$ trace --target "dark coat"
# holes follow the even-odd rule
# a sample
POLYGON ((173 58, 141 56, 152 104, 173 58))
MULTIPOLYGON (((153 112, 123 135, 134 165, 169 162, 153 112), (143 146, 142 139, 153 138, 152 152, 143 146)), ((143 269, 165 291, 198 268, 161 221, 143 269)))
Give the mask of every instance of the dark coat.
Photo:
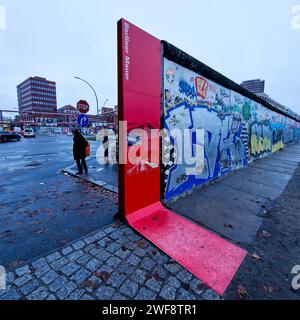
POLYGON ((83 159, 87 158, 86 157, 86 148, 88 144, 87 140, 78 132, 77 134, 76 132, 73 139, 74 143, 73 148, 73 152, 74 160, 83 159))

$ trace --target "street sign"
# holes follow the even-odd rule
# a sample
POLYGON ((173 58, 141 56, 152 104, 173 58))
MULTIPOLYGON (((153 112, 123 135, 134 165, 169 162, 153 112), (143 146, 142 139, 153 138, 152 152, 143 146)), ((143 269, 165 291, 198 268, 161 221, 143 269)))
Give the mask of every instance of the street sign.
POLYGON ((89 106, 88 102, 84 100, 80 100, 77 104, 77 108, 80 112, 85 114, 85 113, 89 112, 89 106))
POLYGON ((87 115, 83 114, 82 114, 78 116, 77 121, 78 125, 80 125, 82 127, 87 127, 89 124, 89 120, 87 115))

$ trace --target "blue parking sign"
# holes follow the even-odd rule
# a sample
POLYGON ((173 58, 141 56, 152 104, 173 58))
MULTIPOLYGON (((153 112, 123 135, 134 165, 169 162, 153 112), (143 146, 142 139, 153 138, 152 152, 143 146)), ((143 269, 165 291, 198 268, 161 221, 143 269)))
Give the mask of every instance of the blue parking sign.
POLYGON ((80 125, 82 127, 87 127, 89 123, 89 120, 87 115, 83 114, 82 114, 78 116, 77 121, 78 125, 80 125))

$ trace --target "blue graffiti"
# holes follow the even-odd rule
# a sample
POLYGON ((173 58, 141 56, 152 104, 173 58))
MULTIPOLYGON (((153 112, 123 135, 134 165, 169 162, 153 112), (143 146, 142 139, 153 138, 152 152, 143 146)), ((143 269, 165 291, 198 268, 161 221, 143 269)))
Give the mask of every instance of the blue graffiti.
POLYGON ((186 81, 182 80, 179 83, 179 92, 187 96, 188 98, 193 99, 197 99, 197 96, 196 91, 194 86, 189 85, 186 81))

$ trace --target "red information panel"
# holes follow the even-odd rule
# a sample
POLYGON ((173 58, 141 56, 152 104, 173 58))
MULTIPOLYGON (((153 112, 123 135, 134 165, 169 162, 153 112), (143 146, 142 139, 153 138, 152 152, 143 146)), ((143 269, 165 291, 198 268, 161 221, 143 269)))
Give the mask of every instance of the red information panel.
MULTIPOLYGON (((118 51, 119 137, 119 207, 130 225, 188 270, 219 293, 223 294, 227 286, 246 255, 246 251, 213 234, 164 208, 160 201, 160 187, 159 136, 153 135, 153 131, 159 132, 160 126, 160 107, 161 45, 160 41, 137 27, 122 19, 118 23, 118 51), (141 156, 140 145, 149 146, 143 154, 142 160, 134 163, 130 160, 132 153, 141 156), (140 130, 143 129, 143 133, 132 134, 132 130, 140 130), (122 125, 120 121, 126 121, 122 125)), ((199 89, 206 90, 199 81, 199 89)))
POLYGON ((160 41, 149 34, 123 19, 118 22, 118 55, 119 59, 118 63, 119 71, 119 121, 127 121, 127 128, 119 127, 120 141, 119 146, 120 150, 120 154, 125 153, 125 161, 129 162, 128 155, 130 147, 127 142, 131 140, 128 136, 129 132, 134 129, 142 129, 147 132, 148 142, 146 136, 139 140, 140 143, 148 144, 149 151, 149 155, 148 159, 144 159, 137 163, 119 164, 119 181, 120 209, 127 215, 160 200, 160 176, 159 159, 156 161, 151 158, 151 154, 159 154, 159 137, 150 139, 153 129, 160 130, 160 74, 161 56, 160 51, 161 45, 160 41))

